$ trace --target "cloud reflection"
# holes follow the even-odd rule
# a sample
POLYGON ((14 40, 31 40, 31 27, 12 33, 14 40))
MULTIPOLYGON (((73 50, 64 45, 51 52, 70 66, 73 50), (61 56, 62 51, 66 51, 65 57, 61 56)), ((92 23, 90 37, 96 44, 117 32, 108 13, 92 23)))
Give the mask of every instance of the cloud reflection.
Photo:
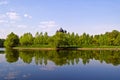
POLYGON ((31 74, 30 73, 22 75, 23 78, 27 78, 31 76, 31 74))
POLYGON ((12 79, 15 79, 18 74, 18 72, 10 72, 7 74, 8 75, 3 78, 8 80, 12 79))
POLYGON ((6 56, 4 54, 0 54, 0 63, 4 62, 5 61, 4 57, 6 56))
POLYGON ((56 64, 50 63, 50 64, 44 65, 40 67, 40 70, 51 71, 53 71, 59 67, 55 65, 56 64))

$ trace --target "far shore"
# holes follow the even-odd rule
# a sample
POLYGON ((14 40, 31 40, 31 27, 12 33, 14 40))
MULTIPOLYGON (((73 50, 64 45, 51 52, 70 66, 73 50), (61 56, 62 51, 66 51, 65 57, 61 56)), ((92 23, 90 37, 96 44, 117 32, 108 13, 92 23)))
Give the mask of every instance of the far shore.
POLYGON ((120 50, 120 48, 23 48, 15 47, 12 49, 21 50, 120 50))

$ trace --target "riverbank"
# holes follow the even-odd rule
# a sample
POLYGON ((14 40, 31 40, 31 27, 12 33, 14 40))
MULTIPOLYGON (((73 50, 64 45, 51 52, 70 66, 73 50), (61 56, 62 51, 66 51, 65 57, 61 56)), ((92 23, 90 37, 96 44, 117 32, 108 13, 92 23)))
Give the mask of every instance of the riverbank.
POLYGON ((23 48, 15 47, 12 49, 21 50, 120 50, 120 48, 23 48))

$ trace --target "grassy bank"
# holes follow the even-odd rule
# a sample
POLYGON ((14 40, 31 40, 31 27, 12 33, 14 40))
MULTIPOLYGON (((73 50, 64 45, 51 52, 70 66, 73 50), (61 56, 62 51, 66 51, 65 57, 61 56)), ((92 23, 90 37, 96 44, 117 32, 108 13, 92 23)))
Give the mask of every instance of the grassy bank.
POLYGON ((120 48, 120 46, 81 46, 83 47, 78 47, 81 48, 120 48))
POLYGON ((23 46, 15 47, 12 49, 25 50, 120 50, 120 46, 93 46, 83 47, 79 48, 81 47, 59 47, 61 48, 52 47, 48 45, 43 45, 41 46, 23 46))

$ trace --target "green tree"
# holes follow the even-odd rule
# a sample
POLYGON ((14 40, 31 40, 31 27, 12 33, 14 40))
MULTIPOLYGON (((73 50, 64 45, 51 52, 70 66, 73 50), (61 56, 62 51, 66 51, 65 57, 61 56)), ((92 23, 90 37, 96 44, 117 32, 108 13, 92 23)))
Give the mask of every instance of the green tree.
POLYGON ((81 45, 83 47, 90 46, 91 42, 92 41, 90 36, 88 35, 90 34, 82 33, 84 34, 80 36, 79 41, 80 42, 79 47, 81 45))
POLYGON ((116 39, 119 33, 119 31, 115 30, 111 31, 113 32, 106 32, 105 36, 106 34, 107 36, 107 40, 108 38, 107 42, 109 46, 114 46, 115 45, 114 42, 116 39))
MULTIPOLYGON (((35 36, 34 43, 36 45, 45 45, 43 44, 47 41, 43 41, 45 40, 44 37, 43 33, 41 31, 40 35, 38 31, 35 36)), ((47 35, 47 34, 46 33, 46 35, 47 35)))
POLYGON ((120 46, 120 33, 119 33, 114 42, 114 43, 116 46, 120 46))
POLYGON ((69 45, 75 45, 76 40, 75 42, 75 35, 73 31, 70 37, 70 42, 71 44, 69 45))
POLYGON ((19 42, 19 38, 16 34, 15 35, 12 31, 7 37, 4 43, 4 46, 7 47, 13 47, 18 46, 19 42))
POLYGON ((37 44, 39 44, 39 33, 38 31, 35 35, 34 42, 35 46, 37 44))
POLYGON ((5 39, 0 39, 0 47, 4 47, 4 43, 5 39))
POLYGON ((56 34, 52 37, 51 38, 51 42, 50 40, 51 45, 54 45, 54 47, 68 47, 69 46, 68 42, 68 38, 66 33, 60 32, 56 32, 56 34))
POLYGON ((23 45, 27 45, 25 46, 29 45, 32 45, 33 43, 33 39, 34 39, 31 33, 25 33, 24 35, 20 37, 20 44, 23 45))
POLYGON ((44 45, 48 45, 48 43, 49 37, 47 32, 45 32, 43 38, 44 36, 43 41, 44 45))

